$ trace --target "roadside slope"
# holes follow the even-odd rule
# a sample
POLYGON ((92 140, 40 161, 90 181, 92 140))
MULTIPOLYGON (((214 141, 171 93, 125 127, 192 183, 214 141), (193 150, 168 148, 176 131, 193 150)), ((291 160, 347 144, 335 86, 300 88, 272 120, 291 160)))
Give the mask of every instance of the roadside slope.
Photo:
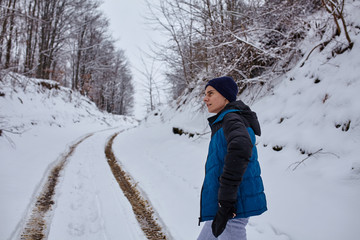
POLYGON ((13 239, 28 214, 28 210, 39 192, 42 184, 51 168, 58 159, 69 147, 86 134, 113 127, 127 127, 134 126, 138 123, 133 118, 108 114, 100 111, 85 97, 67 88, 59 87, 57 82, 37 79, 31 79, 15 74, 1 75, 0 88, 0 141, 1 163, 0 172, 0 221, 4 224, 0 224, 0 239, 13 239))

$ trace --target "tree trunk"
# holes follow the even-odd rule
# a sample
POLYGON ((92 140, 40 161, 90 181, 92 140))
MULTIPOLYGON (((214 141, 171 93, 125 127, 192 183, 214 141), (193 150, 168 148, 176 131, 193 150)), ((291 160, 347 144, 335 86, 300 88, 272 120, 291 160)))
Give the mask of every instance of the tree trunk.
POLYGON ((2 61, 3 45, 6 33, 7 33, 8 26, 8 19, 10 15, 10 11, 12 2, 12 0, 8 0, 8 4, 7 5, 5 10, 4 8, 4 14, 2 22, 2 30, 0 36, 0 64, 2 61))
POLYGON ((9 33, 9 37, 7 43, 6 55, 5 59, 5 69, 9 68, 11 64, 10 62, 11 60, 11 55, 13 36, 14 24, 15 12, 16 0, 14 0, 12 6, 12 11, 10 17, 9 33))

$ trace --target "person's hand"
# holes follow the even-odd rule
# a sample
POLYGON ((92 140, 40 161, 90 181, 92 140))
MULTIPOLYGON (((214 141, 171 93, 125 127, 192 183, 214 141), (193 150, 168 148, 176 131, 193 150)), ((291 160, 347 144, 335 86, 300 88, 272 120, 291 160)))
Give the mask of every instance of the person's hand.
POLYGON ((228 220, 235 217, 236 216, 236 212, 235 203, 223 201, 219 202, 219 208, 215 217, 212 223, 212 231, 214 236, 217 237, 222 234, 223 231, 225 230, 226 226, 228 220))

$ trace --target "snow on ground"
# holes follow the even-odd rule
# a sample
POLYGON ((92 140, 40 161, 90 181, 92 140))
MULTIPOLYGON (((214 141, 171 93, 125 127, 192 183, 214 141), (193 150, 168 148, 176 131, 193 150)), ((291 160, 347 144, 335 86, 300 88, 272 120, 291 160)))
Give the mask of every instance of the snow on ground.
MULTIPOLYGON (((86 98, 66 88, 49 89, 40 84, 44 82, 55 86, 56 82, 25 78, 13 73, 0 81, 0 91, 4 96, 0 97, 0 121, 2 132, 0 139, 1 164, 0 173, 0 214, 1 218, 0 233, 0 239, 15 239, 21 229, 35 199, 52 166, 58 161, 71 145, 89 133, 97 133, 88 141, 94 141, 88 146, 85 140, 83 144, 89 148, 83 155, 90 154, 90 149, 100 151, 93 156, 98 161, 104 162, 104 166, 108 166, 104 155, 105 135, 104 129, 112 129, 108 134, 119 131, 119 127, 123 129, 138 124, 134 119, 120 116, 115 116, 101 112, 86 98), (103 141, 95 142, 95 138, 99 138, 103 141), (100 160, 94 156, 103 156, 100 160)), ((85 207, 81 208, 77 215, 73 214, 73 223, 69 223, 69 233, 80 231, 82 226, 92 233, 97 226, 86 225, 90 220, 82 221, 89 218, 85 214, 96 214, 90 210, 86 211, 87 204, 97 203, 97 196, 87 197, 96 193, 97 189, 91 186, 84 186, 84 192, 79 188, 78 196, 89 200, 89 203, 84 202, 85 207)), ((111 191, 111 185, 101 191, 110 195, 116 205, 109 216, 122 215, 120 204, 125 203, 123 208, 129 210, 127 201, 121 201, 121 192, 111 191)), ((69 196, 69 191, 73 191, 73 185, 68 186, 67 181, 76 177, 70 174, 77 169, 76 163, 71 162, 68 166, 71 170, 65 170, 66 176, 63 185, 66 190, 60 190, 59 199, 63 199, 62 196, 69 196)), ((97 224, 107 224, 106 229, 115 229, 109 222, 120 222, 125 220, 109 221, 106 217, 98 216, 97 224)), ((51 239, 62 239, 66 231, 55 237, 51 230, 51 239)), ((61 216, 61 206, 65 204, 63 200, 58 203, 59 211, 55 216, 61 216)), ((103 184, 112 180, 105 178, 97 184, 103 184)), ((107 206, 112 206, 106 204, 104 210, 107 214, 110 211, 107 206)), ((87 161, 85 157, 80 157, 79 161, 87 161)), ((71 215, 71 208, 65 215, 71 215)), ((81 181, 73 184, 82 185, 81 181)), ((74 201, 73 206, 80 203, 74 201)), ((58 221, 58 217, 54 217, 54 221, 58 221)), ((127 216, 126 221, 132 222, 127 216)), ((122 228, 117 227, 117 233, 122 228)), ((132 235, 138 235, 135 230, 132 235)), ((55 231, 58 227, 51 227, 55 231)), ((96 173, 102 175, 101 171, 96 173)), ((107 171, 104 175, 110 174, 107 171)), ((132 229, 137 229, 136 225, 132 229)), ((99 202, 103 204, 107 202, 99 202)), ((100 239, 96 237, 92 239, 100 239)))
POLYGON ((200 229, 197 225, 200 211, 199 198, 204 170, 204 160, 206 155, 207 145, 207 138, 200 138, 196 135, 193 139, 186 136, 175 135, 172 131, 173 122, 161 122, 160 117, 154 116, 155 120, 150 120, 139 127, 120 134, 115 140, 113 147, 113 151, 123 165, 125 170, 131 173, 138 186, 147 196, 155 210, 159 215, 161 220, 174 239, 196 239, 200 229))
MULTIPOLYGON (((251 218, 247 227, 248 239, 314 240, 325 239, 358 239, 360 235, 358 224, 360 220, 360 148, 360 113, 359 109, 360 97, 360 74, 358 70, 360 66, 360 37, 358 28, 350 28, 354 44, 353 50, 333 57, 331 52, 342 39, 337 39, 321 52, 316 49, 302 67, 301 65, 306 57, 292 70, 278 80, 280 84, 273 86, 272 93, 256 101, 251 106, 257 113, 262 126, 262 136, 257 139, 258 150, 269 210, 261 216, 251 218)), ((204 167, 210 135, 206 123, 206 114, 199 113, 201 103, 191 99, 175 113, 173 108, 167 108, 154 112, 136 128, 119 135, 114 145, 116 154, 126 169, 130 172, 141 189, 145 192, 163 221, 175 239, 195 239, 201 229, 196 223, 199 215, 199 195, 204 174, 204 167), (182 128, 184 131, 203 134, 190 138, 186 135, 173 135, 172 127, 182 128)), ((309 43, 304 48, 309 52, 317 41, 309 43)), ((354 4, 354 12, 359 12, 359 6, 354 4)))
POLYGON ((51 223, 48 239, 58 240, 67 239, 119 239, 119 235, 123 239, 146 239, 132 211, 131 205, 123 194, 112 174, 104 154, 104 143, 108 141, 109 134, 114 134, 114 129, 97 133, 78 146, 74 154, 69 160, 64 175, 64 179, 58 189, 57 205, 54 211, 54 216, 51 223))
MULTIPOLYGON (((132 119, 99 112, 91 102, 68 89, 49 88, 40 84, 41 80, 23 78, 16 75, 16 79, 0 81, 0 124, 2 130, 0 138, 0 222, 0 239, 16 239, 35 197, 49 170, 70 146, 89 133, 95 133, 79 145, 66 164, 56 191, 55 203, 50 223, 49 239, 144 239, 130 206, 118 187, 107 165, 103 150, 108 138, 120 130, 127 129, 115 138, 113 150, 120 164, 132 177, 143 194, 153 206, 159 221, 173 239, 195 239, 202 228, 197 226, 200 209, 199 201, 210 134, 206 119, 208 115, 200 110, 202 102, 192 98, 181 108, 175 112, 175 107, 165 107, 153 112, 135 128, 137 122, 132 119), (186 132, 196 134, 191 138, 188 134, 178 135, 173 133, 173 127, 181 128, 186 132)), ((327 46, 322 52, 315 50, 301 68, 301 63, 285 75, 273 86, 271 94, 255 101, 251 107, 258 115, 262 128, 262 136, 256 139, 269 210, 261 216, 251 218, 247 227, 248 239, 297 240, 317 240, 358 239, 360 235, 358 224, 360 220, 360 148, 360 113, 359 109, 360 95, 360 39, 358 18, 359 7, 355 1, 349 19, 354 27, 350 29, 354 45, 352 50, 333 57, 331 51, 341 38, 327 46)), ((311 49, 313 42, 304 49, 311 49)))

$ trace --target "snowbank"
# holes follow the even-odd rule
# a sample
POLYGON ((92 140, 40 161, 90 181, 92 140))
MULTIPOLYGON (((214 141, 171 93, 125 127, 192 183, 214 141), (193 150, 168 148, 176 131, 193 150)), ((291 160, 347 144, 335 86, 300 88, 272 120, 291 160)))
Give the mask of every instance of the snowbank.
POLYGON ((0 214, 2 223, 0 227, 0 239, 6 239, 15 234, 30 209, 28 209, 50 169, 58 160, 68 147, 86 134, 110 128, 120 127, 129 127, 138 124, 134 119, 100 112, 90 100, 67 88, 60 87, 57 82, 45 80, 31 79, 16 74, 10 73, 2 76, 0 83, 0 127, 1 131, 0 142, 1 162, 0 173, 0 214))
MULTIPOLYGON (((262 136, 256 139, 269 210, 261 216, 251 218, 247 227, 249 239, 297 240, 340 239, 357 239, 360 235, 359 221, 360 179, 360 113, 358 105, 360 101, 360 44, 359 1, 352 1, 347 9, 349 28, 354 45, 352 50, 333 56, 332 51, 344 38, 337 38, 323 50, 316 49, 305 62, 306 54, 296 67, 277 80, 263 87, 272 89, 267 95, 257 100, 240 97, 256 111, 262 127, 262 136)), ((130 207, 123 206, 114 216, 108 205, 116 206, 125 199, 119 192, 115 192, 112 199, 110 192, 115 190, 108 185, 117 185, 111 178, 109 169, 94 160, 103 158, 102 153, 90 154, 104 142, 107 135, 138 124, 132 119, 99 112, 89 100, 68 89, 57 87, 55 82, 24 78, 14 74, 0 80, 0 126, 1 131, 0 142, 1 159, 0 178, 0 219, 0 239, 14 238, 42 181, 51 166, 72 143, 86 134, 112 128, 107 132, 101 132, 99 139, 90 141, 98 146, 92 150, 92 144, 80 145, 78 157, 65 170, 63 186, 58 205, 59 214, 55 213, 51 236, 56 239, 65 231, 71 236, 71 232, 79 226, 95 229, 104 228, 104 234, 87 232, 80 237, 88 239, 119 238, 120 231, 110 231, 123 224, 137 224, 129 211, 130 207), (78 225, 67 225, 67 205, 79 204, 78 199, 89 199, 83 205, 90 206, 99 199, 104 199, 99 208, 103 210, 95 225, 87 226, 89 218, 74 217, 78 225), (84 156, 91 159, 91 171, 83 172, 84 156), (95 190, 88 180, 92 177, 96 177, 95 190), (74 178, 74 189, 65 187, 72 183, 74 178), (72 197, 78 202, 71 202, 72 197)), ((202 228, 197 226, 200 207, 199 196, 204 175, 204 167, 210 135, 206 120, 208 116, 201 104, 202 85, 178 101, 182 104, 161 108, 151 113, 139 126, 120 133, 114 142, 113 150, 120 164, 132 177, 143 194, 153 206, 159 221, 173 239, 195 239, 202 228)), ((314 33, 310 33, 303 46, 308 53, 318 41, 314 33)), ((133 240, 140 236, 139 228, 134 226, 133 240)), ((89 209, 84 213, 93 214, 89 209)))

